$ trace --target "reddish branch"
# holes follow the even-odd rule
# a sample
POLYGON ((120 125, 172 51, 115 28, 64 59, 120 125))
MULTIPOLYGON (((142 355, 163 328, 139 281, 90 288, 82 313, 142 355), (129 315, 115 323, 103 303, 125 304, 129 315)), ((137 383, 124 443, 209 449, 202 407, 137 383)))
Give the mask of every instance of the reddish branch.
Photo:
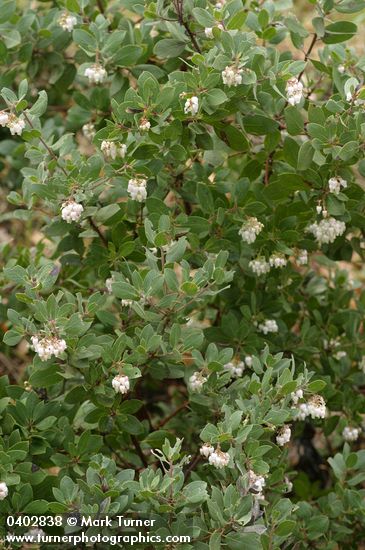
POLYGON ((183 1, 185 0, 174 0, 173 4, 174 4, 180 25, 184 27, 186 32, 190 38, 193 46, 195 50, 199 53, 201 53, 201 50, 199 45, 196 39, 195 35, 190 28, 189 24, 188 23, 184 18, 183 7, 183 1))

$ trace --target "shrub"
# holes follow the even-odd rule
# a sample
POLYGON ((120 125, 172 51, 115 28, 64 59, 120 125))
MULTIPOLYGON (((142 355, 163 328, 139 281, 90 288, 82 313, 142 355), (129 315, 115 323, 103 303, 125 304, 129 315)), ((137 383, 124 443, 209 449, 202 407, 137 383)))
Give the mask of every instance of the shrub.
MULTIPOLYGON (((35 2, 23 10, 12 0, 4 1, 0 14, 2 76, 1 138, 0 153, 8 206, 2 209, 2 328, 5 340, 0 362, 8 373, 0 379, 1 442, 0 509, 2 513, 147 517, 156 520, 152 531, 160 537, 190 535, 190 543, 175 543, 167 547, 203 549, 358 548, 365 529, 365 449, 361 450, 365 376, 365 349, 362 327, 365 302, 360 279, 364 231, 365 121, 364 58, 357 55, 355 22, 365 5, 363 0, 310 0, 308 23, 302 24, 287 1, 265 2, 186 0, 148 2, 68 0, 56 4, 35 2)), ((48 534, 61 532, 59 525, 43 527, 48 534)), ((28 526, 14 525, 10 530, 22 534, 28 526)), ((106 535, 119 532, 107 526, 100 531, 106 535)))

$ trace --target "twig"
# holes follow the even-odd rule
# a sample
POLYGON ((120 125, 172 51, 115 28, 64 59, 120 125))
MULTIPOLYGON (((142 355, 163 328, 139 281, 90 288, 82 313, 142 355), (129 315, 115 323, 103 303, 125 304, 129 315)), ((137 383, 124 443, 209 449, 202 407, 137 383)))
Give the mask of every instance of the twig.
POLYGON ((98 234, 104 246, 108 248, 108 241, 104 235, 96 224, 92 218, 88 218, 89 222, 92 227, 98 234))
MULTIPOLYGON (((43 139, 40 135, 39 139, 50 155, 55 161, 66 177, 68 177, 68 173, 67 172, 59 162, 59 158, 57 156, 54 152, 43 139)), ((24 111, 24 117, 27 122, 32 129, 34 129, 34 126, 26 113, 24 111)))
MULTIPOLYGON (((313 37, 308 49, 305 54, 304 60, 305 62, 308 61, 310 55, 317 40, 317 33, 314 33, 313 37)), ((298 76, 298 81, 300 81, 304 73, 305 69, 305 67, 298 76)))
POLYGON ((190 477, 191 473, 195 468, 199 462, 200 462, 201 458, 200 454, 196 454, 191 461, 186 470, 184 475, 184 479, 185 481, 190 477))
POLYGON ((164 426, 175 416, 182 410, 188 406, 189 402, 187 401, 181 405, 174 411, 160 422, 157 427, 157 429, 159 429, 164 426))
POLYGON ((175 0, 174 3, 180 25, 184 27, 186 32, 189 36, 193 45, 194 49, 199 53, 201 53, 201 50, 199 45, 194 34, 191 30, 187 21, 185 21, 183 11, 183 0, 175 0))

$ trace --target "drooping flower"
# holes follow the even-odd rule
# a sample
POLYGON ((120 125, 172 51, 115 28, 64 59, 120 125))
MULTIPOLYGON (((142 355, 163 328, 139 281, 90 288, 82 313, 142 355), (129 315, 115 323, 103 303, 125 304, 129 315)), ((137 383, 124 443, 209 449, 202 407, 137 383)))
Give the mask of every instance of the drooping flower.
POLYGON ((5 482, 0 482, 0 500, 4 500, 8 495, 8 488, 5 482))
POLYGON ((360 434, 360 430, 359 429, 354 427, 347 426, 342 430, 342 435, 345 441, 350 442, 352 442, 357 440, 360 434))
POLYGON ((207 380, 208 379, 201 374, 202 373, 196 372, 189 378, 189 386, 192 391, 200 393, 199 392, 201 391, 203 386, 207 380))
POLYGON ((191 113, 192 116, 194 116, 198 113, 199 109, 199 101, 198 97, 194 96, 192 96, 192 97, 186 100, 184 108, 184 113, 187 114, 191 113))
POLYGON ((103 66, 98 63, 96 63, 85 69, 84 75, 89 79, 90 83, 94 83, 98 84, 104 82, 107 77, 107 72, 103 66))
POLYGON ((347 181, 340 177, 341 176, 336 176, 329 179, 328 182, 329 191, 337 195, 341 192, 341 188, 347 188, 347 181))
POLYGON ((112 386, 116 393, 127 394, 130 388, 130 384, 129 377, 125 375, 120 374, 120 375, 115 376, 112 381, 112 386))
POLYGON ((62 219, 69 223, 76 222, 80 220, 82 216, 82 212, 84 211, 83 204, 79 203, 72 199, 69 199, 62 204, 61 211, 61 215, 62 219))
POLYGON ((223 83, 229 87, 233 87, 232 86, 236 87, 241 84, 242 84, 242 74, 243 70, 234 65, 230 66, 226 66, 224 70, 222 72, 222 77, 223 83))
POLYGON ((289 104, 293 106, 300 103, 301 100, 303 96, 303 86, 301 82, 296 78, 292 78, 287 81, 286 87, 287 99, 289 104))
POLYGON ((115 160, 118 156, 123 159, 126 155, 127 147, 125 144, 119 144, 119 143, 107 140, 103 140, 101 144, 101 150, 106 158, 108 158, 112 160, 115 160))
POLYGON ((212 453, 210 454, 209 459, 208 458, 210 464, 214 466, 218 469, 222 469, 227 466, 228 466, 230 460, 230 456, 228 453, 224 452, 219 449, 217 449, 212 453))
POLYGON ((136 200, 138 202, 142 202, 146 199, 147 195, 147 191, 146 187, 147 183, 147 180, 142 178, 131 178, 128 183, 128 192, 132 200, 136 200))
POLYGON ((69 32, 72 32, 74 27, 77 25, 77 17, 69 13, 65 12, 59 17, 58 22, 62 29, 69 32))
POLYGON ((264 226, 261 222, 258 221, 256 217, 249 217, 243 224, 240 230, 239 229, 239 234, 244 242, 251 244, 256 240, 256 238, 260 233, 263 230, 264 226))
POLYGON ((320 245, 325 244, 333 243, 337 237, 341 236, 346 230, 346 225, 345 223, 334 218, 330 217, 322 220, 319 223, 315 222, 308 226, 307 231, 312 233, 320 245))
POLYGON ((279 446, 283 446, 290 441, 291 435, 291 430, 289 426, 284 426, 279 430, 277 435, 276 437, 276 441, 279 446))
POLYGON ((39 338, 38 336, 32 336, 31 339, 34 350, 39 356, 42 361, 45 361, 49 359, 53 356, 58 357, 67 349, 67 345, 64 339, 61 339, 55 336, 39 338))

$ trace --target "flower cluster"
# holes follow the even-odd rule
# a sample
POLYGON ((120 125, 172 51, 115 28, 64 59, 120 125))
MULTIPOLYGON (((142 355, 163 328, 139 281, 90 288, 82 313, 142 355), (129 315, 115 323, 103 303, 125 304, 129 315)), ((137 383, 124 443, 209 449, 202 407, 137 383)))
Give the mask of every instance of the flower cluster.
POLYGON ((69 32, 72 32, 77 23, 77 17, 69 13, 65 12, 59 17, 58 22, 62 29, 69 32))
POLYGON ((236 377, 241 377, 243 373, 245 368, 245 364, 243 361, 239 361, 235 359, 231 361, 224 365, 224 369, 229 372, 230 372, 231 376, 236 377))
POLYGON ((299 400, 303 398, 303 390, 301 389, 299 389, 294 392, 291 393, 291 398, 294 404, 296 404, 300 401, 299 400))
POLYGON ((279 446, 283 446, 290 441, 291 435, 291 430, 289 426, 283 426, 278 432, 278 433, 276 437, 276 441, 279 446))
POLYGON ((261 475, 257 475, 253 470, 249 470, 247 475, 248 485, 249 491, 257 495, 261 495, 263 491, 266 484, 265 478, 261 475))
POLYGON ((6 126, 10 131, 11 135, 21 135, 25 127, 25 121, 22 117, 18 117, 12 113, 8 113, 5 111, 0 111, 0 126, 4 127, 6 126))
POLYGON ((308 226, 307 231, 312 233, 320 245, 325 244, 333 243, 337 237, 341 236, 345 232, 346 228, 346 224, 345 223, 334 218, 330 217, 322 220, 319 223, 315 222, 308 226))
POLYGON ((200 449, 200 453, 203 457, 208 458, 209 463, 219 469, 223 469, 224 467, 228 466, 230 459, 229 453, 221 451, 218 445, 217 450, 209 443, 204 443, 200 449))
POLYGON ((63 203, 61 209, 61 215, 62 219, 69 223, 76 222, 80 220, 84 210, 83 205, 71 199, 63 203))
POLYGON ((341 176, 337 176, 329 179, 328 182, 329 191, 337 195, 341 192, 341 188, 347 188, 347 181, 340 177, 341 176))
POLYGON ((324 400, 322 396, 318 395, 313 395, 307 403, 301 403, 298 408, 297 417, 300 420, 305 420, 310 415, 313 419, 320 418, 325 418, 326 414, 326 405, 324 400))
POLYGON ((277 268, 281 268, 286 266, 287 262, 286 258, 282 255, 278 254, 274 254, 270 256, 269 261, 269 265, 272 267, 277 268))
POLYGON ((196 372, 189 378, 189 385, 190 389, 194 392, 199 392, 201 391, 204 384, 207 380, 208 379, 201 374, 202 373, 196 372))
POLYGON ((259 276, 268 273, 270 270, 270 265, 266 260, 264 257, 258 257, 249 262, 249 266, 252 271, 257 275, 259 276))
POLYGON ((0 482, 0 500, 4 500, 8 495, 8 488, 5 482, 0 482))
POLYGON ((187 114, 191 113, 192 116, 194 116, 198 113, 199 109, 199 101, 198 97, 194 96, 191 96, 193 97, 187 99, 185 103, 184 109, 184 113, 187 114))
POLYGON ((297 264, 301 266, 303 265, 307 265, 308 263, 308 251, 305 249, 300 249, 297 254, 296 259, 297 264))
POLYGON ((98 84, 104 82, 107 77, 107 72, 104 67, 97 63, 96 63, 85 69, 84 76, 85 76, 89 79, 90 83, 94 83, 98 84))
POLYGON ((301 82, 296 78, 292 78, 287 81, 286 85, 286 89, 287 99, 288 103, 293 106, 300 103, 301 100, 303 96, 303 86, 301 82))
POLYGON ((112 386, 116 393, 125 394, 129 391, 130 387, 130 382, 128 376, 120 374, 120 375, 115 376, 112 381, 112 386))
POLYGON ((65 340, 54 336, 52 337, 45 337, 40 339, 38 336, 32 336, 31 339, 34 350, 39 356, 42 361, 45 361, 51 358, 53 356, 58 357, 66 350, 67 346, 65 340))
POLYGON ((125 144, 121 144, 111 141, 107 140, 103 140, 101 144, 101 150, 106 158, 108 158, 112 160, 115 160, 118 156, 123 159, 125 156, 127 151, 127 147, 125 144))
POLYGON ((266 334, 271 333, 277 333, 279 329, 276 321, 267 319, 264 322, 257 325, 259 331, 266 335, 266 334))
POLYGON ((251 244, 256 240, 256 238, 263 229, 264 225, 258 221, 256 217, 249 217, 239 230, 239 234, 244 242, 251 244))
POLYGON ((139 130, 142 132, 147 132, 149 131, 151 127, 151 123, 144 117, 139 121, 139 130))
POLYGON ((347 426, 342 430, 342 435, 345 441, 350 442, 352 442, 357 440, 360 434, 360 430, 359 429, 354 427, 347 426))
POLYGON ((96 134, 96 130, 94 124, 90 122, 91 123, 87 123, 82 126, 82 130, 83 134, 88 140, 92 141, 96 134))
POLYGON ((233 87, 235 87, 241 84, 242 84, 242 74, 243 70, 234 65, 230 66, 226 66, 226 67, 222 72, 222 77, 223 83, 229 87, 235 86, 233 87))
POLYGON ((146 199, 147 195, 147 191, 146 187, 147 183, 147 180, 142 178, 131 178, 128 183, 128 192, 132 200, 136 200, 138 202, 142 202, 146 199))

